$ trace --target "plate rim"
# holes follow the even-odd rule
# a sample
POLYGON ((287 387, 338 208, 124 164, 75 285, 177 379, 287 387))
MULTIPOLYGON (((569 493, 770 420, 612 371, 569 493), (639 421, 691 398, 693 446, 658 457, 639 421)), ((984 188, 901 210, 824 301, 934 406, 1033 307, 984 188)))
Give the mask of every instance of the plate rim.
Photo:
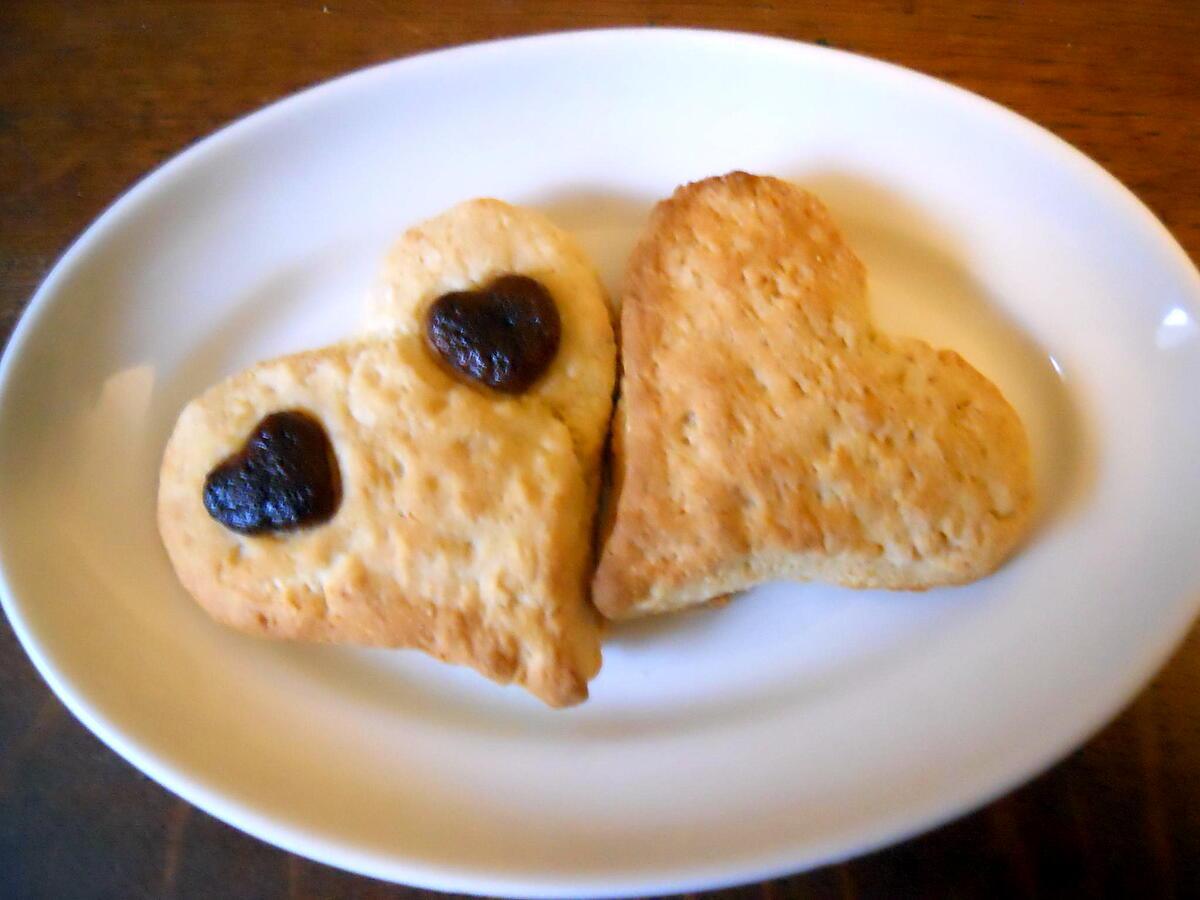
MULTIPOLYGON (((780 877, 859 856, 907 839, 975 811, 1047 770, 1116 718, 1184 640, 1200 608, 1200 592, 1180 600, 1137 654, 1131 654, 1112 697, 1088 723, 1003 777, 978 777, 916 812, 911 806, 856 832, 857 836, 832 835, 818 844, 712 866, 704 863, 642 877, 627 870, 616 875, 564 880, 562 876, 480 871, 480 867, 436 865, 363 850, 335 838, 282 822, 195 780, 192 774, 124 736, 120 725, 91 707, 57 669, 26 620, 6 572, 4 545, 0 545, 0 603, 20 644, 42 678, 73 715, 105 745, 171 793, 220 820, 280 849, 366 876, 443 891, 530 897, 629 896, 710 889, 780 877)), ((1170 251, 1173 268, 1192 282, 1195 296, 1200 296, 1200 272, 1174 236, 1132 190, 1085 153, 1036 122, 995 101, 954 84, 904 66, 849 51, 745 31, 666 27, 617 27, 557 31, 453 45, 385 61, 327 78, 237 117, 167 158, 118 195, 61 254, 39 285, 14 327, 0 360, 0 425, 7 420, 12 377, 19 359, 55 301, 59 286, 94 242, 172 174, 219 146, 328 96, 400 68, 412 69, 456 55, 516 52, 536 44, 621 40, 677 41, 749 46, 830 60, 930 91, 957 103, 974 106, 1006 121, 1009 132, 1032 142, 1087 179, 1092 188, 1121 202, 1122 212, 1155 237, 1157 246, 1170 251)))

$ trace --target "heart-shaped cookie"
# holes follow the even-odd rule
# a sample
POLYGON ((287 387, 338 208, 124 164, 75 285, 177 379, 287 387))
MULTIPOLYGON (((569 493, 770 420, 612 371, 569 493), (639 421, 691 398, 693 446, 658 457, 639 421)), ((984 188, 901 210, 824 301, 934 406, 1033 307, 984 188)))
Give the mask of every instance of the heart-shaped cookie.
POLYGON ((158 518, 163 541, 183 585, 217 621, 269 637, 421 649, 443 660, 472 666, 495 681, 520 683, 552 706, 582 701, 601 660, 597 624, 584 596, 593 516, 569 432, 539 400, 490 396, 460 383, 435 363, 426 347, 412 336, 328 348, 261 363, 212 388, 185 408, 165 451, 160 480, 158 518), (331 517, 299 528, 258 529, 250 535, 226 526, 205 508, 205 481, 260 434, 263 418, 298 409, 327 435, 340 474, 341 500, 331 517))
POLYGON ((613 435, 615 510, 594 582, 593 599, 605 616, 623 618, 684 608, 775 578, 816 579, 850 586, 916 589, 971 580, 989 572, 1005 558, 1029 526, 1033 496, 1027 441, 1020 420, 996 387, 953 352, 877 332, 868 315, 865 272, 819 201, 797 187, 776 179, 734 173, 685 186, 659 205, 628 266, 621 320, 623 376, 613 435))

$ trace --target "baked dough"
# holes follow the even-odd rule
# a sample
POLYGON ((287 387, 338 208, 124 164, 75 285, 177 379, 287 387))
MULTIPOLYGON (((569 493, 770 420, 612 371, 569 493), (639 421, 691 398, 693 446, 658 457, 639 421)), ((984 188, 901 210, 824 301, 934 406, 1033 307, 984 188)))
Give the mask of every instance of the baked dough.
POLYGON ((622 382, 613 438, 615 509, 594 582, 593 600, 604 615, 618 619, 685 608, 776 578, 819 580, 855 587, 918 589, 979 579, 1001 563, 1028 528, 1034 501, 1028 447, 1021 421, 997 388, 951 350, 935 350, 919 340, 887 337, 871 326, 864 270, 819 200, 789 182, 737 172, 684 186, 657 207, 629 263, 621 308, 622 382))

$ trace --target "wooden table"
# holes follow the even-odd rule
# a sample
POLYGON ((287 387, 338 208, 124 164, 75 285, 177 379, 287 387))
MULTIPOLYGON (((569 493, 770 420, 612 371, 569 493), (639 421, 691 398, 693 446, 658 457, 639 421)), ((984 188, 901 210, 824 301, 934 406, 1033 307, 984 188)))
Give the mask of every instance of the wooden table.
MULTIPOLYGON (((114 197, 152 167, 233 117, 338 73, 427 49, 508 35, 601 25, 684 25, 748 30, 819 42, 898 62, 980 92, 1043 124, 1096 158, 1147 202, 1195 258, 1200 258, 1200 3, 988 3, 962 9, 955 2, 730 2, 726 0, 619 0, 578 9, 568 2, 441 0, 392 4, 376 0, 76 3, 8 1, 0 7, 0 335, 6 341, 28 298, 61 252, 114 197)), ((1068 760, 1012 795, 931 834, 858 860, 790 879, 723 892, 728 897, 1043 895, 1200 896, 1200 633, 1197 629, 1131 708, 1068 760)), ((77 724, 41 682, 6 624, 0 625, 0 898, 261 897, 413 897, 423 893, 351 876, 276 850, 197 812, 135 771, 77 724)))

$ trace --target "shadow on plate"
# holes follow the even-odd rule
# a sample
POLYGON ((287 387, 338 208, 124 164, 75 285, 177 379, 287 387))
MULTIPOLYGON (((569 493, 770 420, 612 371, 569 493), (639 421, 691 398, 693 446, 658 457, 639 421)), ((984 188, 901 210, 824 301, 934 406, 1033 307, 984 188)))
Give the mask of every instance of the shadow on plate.
POLYGON ((554 189, 529 199, 528 205, 543 212, 561 227, 575 235, 596 266, 613 302, 614 309, 619 309, 619 289, 626 261, 654 203, 654 198, 589 187, 554 189))

